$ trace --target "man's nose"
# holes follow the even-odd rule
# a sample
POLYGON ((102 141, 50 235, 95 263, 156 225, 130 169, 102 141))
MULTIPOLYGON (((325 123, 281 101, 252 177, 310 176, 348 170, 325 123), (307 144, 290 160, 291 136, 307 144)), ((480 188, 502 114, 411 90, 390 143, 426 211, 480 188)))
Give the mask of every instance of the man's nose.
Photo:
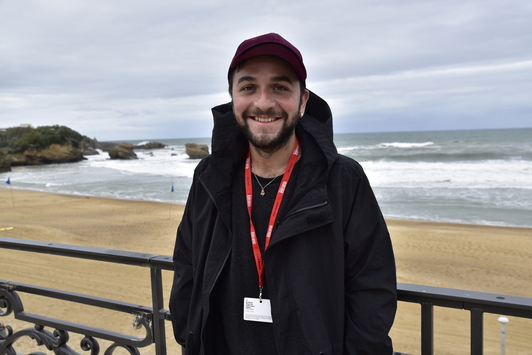
POLYGON ((275 106, 275 101, 274 101, 270 91, 266 89, 265 89, 258 91, 257 99, 255 101, 255 106, 263 111, 265 111, 275 106))

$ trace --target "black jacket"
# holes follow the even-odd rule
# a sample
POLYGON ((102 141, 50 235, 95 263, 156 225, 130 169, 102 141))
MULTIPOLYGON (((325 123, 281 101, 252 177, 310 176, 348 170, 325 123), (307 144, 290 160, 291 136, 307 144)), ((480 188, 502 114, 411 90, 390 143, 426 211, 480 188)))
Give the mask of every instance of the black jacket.
MULTIPOLYGON (((265 273, 269 288, 276 345, 279 354, 359 354, 376 355, 392 353, 391 341, 388 336, 396 311, 396 281, 394 257, 387 228, 366 176, 358 163, 337 153, 333 140, 331 112, 326 102, 311 92, 306 111, 295 131, 301 142, 302 154, 298 183, 292 197, 279 216, 270 244, 264 255, 265 273)), ((185 354, 208 354, 213 337, 212 321, 209 317, 210 296, 231 251, 232 235, 231 217, 232 205, 231 183, 235 173, 244 173, 237 169, 248 149, 248 143, 237 128, 229 103, 213 108, 214 124, 211 155, 200 162, 196 170, 184 214, 178 230, 174 255, 174 282, 171 294, 170 307, 176 340, 185 347, 185 354)))

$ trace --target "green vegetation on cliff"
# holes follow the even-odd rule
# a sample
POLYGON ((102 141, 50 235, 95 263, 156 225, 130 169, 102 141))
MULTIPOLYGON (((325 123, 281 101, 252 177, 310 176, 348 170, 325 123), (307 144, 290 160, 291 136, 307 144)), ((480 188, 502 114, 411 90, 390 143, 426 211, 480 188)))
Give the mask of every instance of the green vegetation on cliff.
POLYGON ((35 128, 31 127, 18 127, 8 128, 4 131, 0 131, 0 148, 12 152, 24 152, 27 148, 32 148, 39 151, 48 148, 51 144, 70 145, 76 148, 80 147, 83 140, 90 141, 90 139, 65 126, 53 125, 55 126, 43 126, 35 128))

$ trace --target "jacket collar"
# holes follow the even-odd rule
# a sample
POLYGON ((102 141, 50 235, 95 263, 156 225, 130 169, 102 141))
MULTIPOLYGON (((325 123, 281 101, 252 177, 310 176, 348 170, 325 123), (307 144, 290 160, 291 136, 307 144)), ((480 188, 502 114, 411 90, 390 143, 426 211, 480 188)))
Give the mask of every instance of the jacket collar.
MULTIPOLYGON (((247 151, 248 147, 248 142, 239 129, 232 111, 231 103, 226 103, 212 108, 212 112, 214 120, 214 126, 212 136, 212 153, 214 159, 224 159, 225 162, 236 164, 240 163, 247 151)), ((332 114, 329 105, 321 98, 309 90, 310 95, 306 107, 305 115, 300 119, 295 132, 302 136, 307 133, 315 142, 322 152, 327 162, 328 169, 332 166, 337 157, 337 151, 333 141, 332 114)))

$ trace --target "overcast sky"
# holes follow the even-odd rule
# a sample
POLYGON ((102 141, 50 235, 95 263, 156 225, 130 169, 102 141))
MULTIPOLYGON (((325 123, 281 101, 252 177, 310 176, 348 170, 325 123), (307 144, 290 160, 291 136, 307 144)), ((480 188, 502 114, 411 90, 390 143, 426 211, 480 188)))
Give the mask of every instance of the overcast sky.
POLYGON ((268 32, 278 32, 301 50, 308 73, 307 87, 327 100, 333 110, 335 133, 359 132, 532 127, 532 0, 391 0, 387 1, 261 0, 180 1, 176 0, 0 0, 0 128, 29 124, 35 126, 66 125, 85 135, 104 141, 111 140, 209 137, 212 129, 211 107, 229 101, 227 90, 227 68, 238 44, 245 39, 268 32))

